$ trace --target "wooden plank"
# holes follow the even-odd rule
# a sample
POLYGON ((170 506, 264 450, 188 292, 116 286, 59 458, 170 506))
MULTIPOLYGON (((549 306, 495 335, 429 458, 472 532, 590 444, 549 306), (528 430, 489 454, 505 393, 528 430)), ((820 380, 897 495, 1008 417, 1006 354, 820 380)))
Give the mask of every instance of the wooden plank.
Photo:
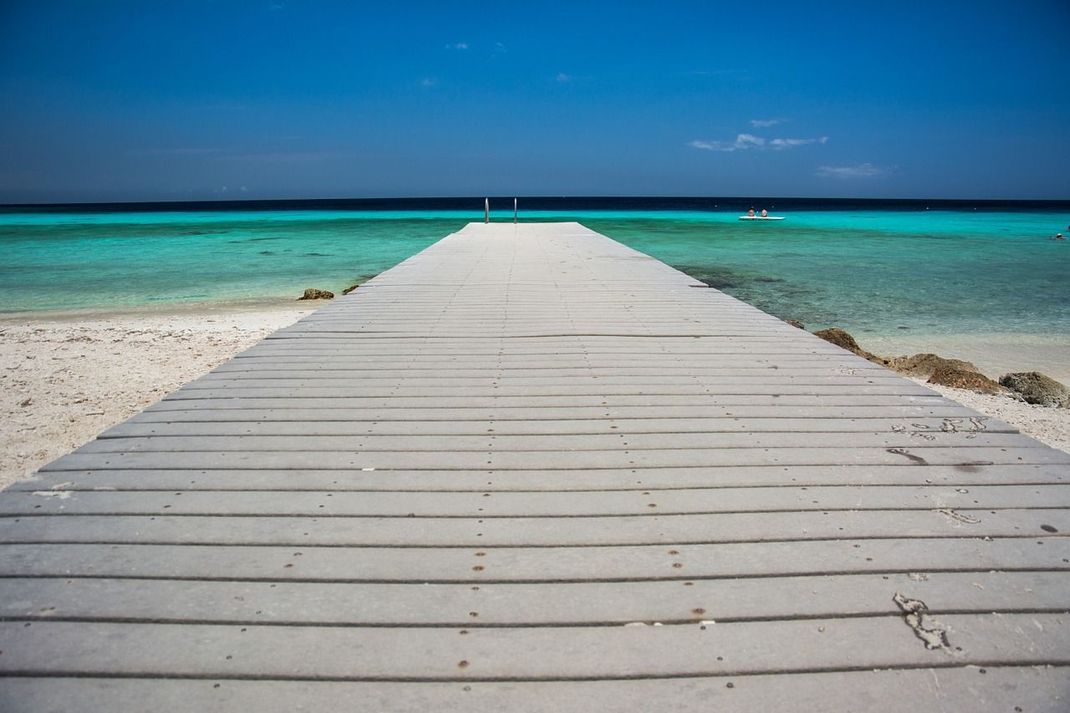
POLYGON ((711 450, 691 450, 517 451, 453 452, 357 451, 187 451, 114 453, 77 451, 46 466, 41 470, 128 469, 178 468, 183 469, 343 469, 524 470, 647 469, 778 465, 784 467, 815 465, 947 465, 968 468, 979 465, 1070 464, 1070 454, 1043 448, 955 447, 913 447, 909 448, 723 448, 711 450))
POLYGON ((392 584, 227 582, 129 579, 0 579, 0 617, 7 621, 87 621, 177 623, 192 621, 243 625, 292 624, 331 626, 450 626, 464 628, 496 626, 580 626, 640 623, 684 624, 702 620, 723 623, 788 618, 834 618, 902 614, 893 597, 900 590, 924 601, 932 613, 1062 613, 1070 611, 1070 571, 1062 572, 989 572, 880 575, 876 574, 701 580, 685 585, 679 581, 632 582, 625 588, 614 582, 561 583, 555 586, 532 584, 482 584, 475 589, 467 584, 392 584))
MULTIPOLYGON (((709 360, 715 363, 725 359, 742 360, 748 358, 787 365, 797 359, 804 363, 823 358, 847 368, 865 368, 866 361, 830 345, 828 349, 818 346, 739 345, 728 343, 700 346, 655 344, 643 346, 631 344, 586 346, 582 344, 552 346, 543 343, 545 338, 500 340, 483 346, 470 344, 470 340, 454 342, 395 338, 376 339, 366 335, 349 342, 308 338, 302 340, 264 341, 233 359, 245 365, 247 359, 296 359, 343 360, 348 363, 366 359, 375 364, 392 358, 408 362, 438 361, 450 359, 460 363, 500 360, 504 364, 535 359, 589 357, 592 363, 612 366, 631 362, 636 359, 649 360, 671 354, 683 360, 709 360)), ((643 341, 642 336, 628 338, 634 341, 643 341)))
POLYGON ((427 434, 383 435, 370 434, 342 435, 315 435, 314 427, 310 433, 280 436, 238 435, 148 436, 140 437, 110 436, 99 438, 79 449, 80 453, 241 451, 256 452, 281 451, 368 451, 503 452, 544 451, 563 452, 624 450, 629 451, 702 451, 724 449, 842 449, 849 444, 851 448, 915 449, 967 447, 982 449, 1002 448, 1047 450, 1038 442, 1015 433, 953 432, 902 433, 893 431, 882 433, 857 432, 851 434, 816 432, 717 433, 711 432, 684 433, 520 434, 439 435, 427 434))
POLYGON ((729 337, 691 337, 670 339, 643 335, 632 335, 625 337, 571 335, 559 337, 522 338, 436 337, 431 336, 375 338, 370 335, 362 335, 349 340, 333 339, 274 339, 270 336, 246 352, 244 356, 294 355, 301 354, 324 357, 335 354, 356 355, 398 355, 412 358, 431 355, 499 355, 506 351, 510 356, 578 354, 597 355, 661 355, 671 353, 686 357, 700 357, 713 355, 742 356, 826 355, 849 361, 858 357, 828 343, 813 341, 786 341, 781 338, 755 339, 740 339, 729 337))
POLYGON ((846 372, 879 375, 885 371, 881 366, 867 361, 837 360, 824 357, 800 357, 785 364, 781 359, 737 356, 696 358, 684 356, 667 365, 658 355, 605 358, 584 354, 572 356, 556 355, 552 362, 536 358, 500 354, 483 357, 418 357, 414 355, 375 359, 365 356, 351 362, 344 360, 325 361, 321 356, 238 357, 217 367, 210 375, 219 375, 288 373, 297 371, 320 374, 342 374, 404 377, 449 374, 480 376, 489 373, 535 374, 545 376, 587 375, 598 376, 617 374, 628 375, 647 375, 707 373, 716 374, 747 374, 772 372, 782 374, 824 374, 846 372))
POLYGON ((107 491, 20 491, 0 501, 0 516, 57 514, 218 515, 342 515, 351 516, 532 517, 706 513, 895 510, 953 508, 969 516, 993 509, 1070 508, 1070 483, 1054 485, 939 486, 767 487, 666 490, 654 494, 650 491, 511 493, 507 492, 429 493, 397 492, 319 492, 305 493, 261 491, 211 492, 180 490, 166 493, 132 492, 121 495, 107 491))
POLYGON ((884 539, 855 539, 845 536, 831 539, 696 544, 541 547, 343 547, 302 544, 245 546, 221 544, 205 545, 117 544, 8 544, 0 554, 0 573, 5 577, 51 577, 63 580, 80 577, 188 579, 210 581, 299 581, 353 583, 461 583, 479 585, 497 582, 551 583, 604 581, 623 582, 672 580, 678 582, 749 577, 829 576, 840 574, 914 574, 919 581, 938 572, 1037 571, 1070 572, 1070 539, 1064 537, 1022 538, 949 537, 884 539))
POLYGON ((672 395, 571 395, 518 397, 502 396, 467 396, 449 397, 413 396, 345 397, 317 398, 297 396, 255 397, 231 393, 211 395, 204 392, 189 392, 177 391, 152 406, 152 411, 231 408, 315 408, 321 409, 352 408, 384 409, 407 408, 428 409, 451 408, 532 409, 584 407, 666 409, 687 407, 709 409, 749 406, 773 407, 848 407, 857 408, 887 406, 930 408, 940 410, 953 407, 936 394, 911 396, 879 395, 736 395, 714 394, 672 395))
POLYGON ((706 387, 700 384, 632 386, 594 383, 574 389, 562 385, 524 386, 507 385, 478 387, 453 386, 357 385, 331 387, 320 384, 295 382, 287 387, 286 382, 264 386, 189 384, 168 398, 269 398, 292 397, 331 399, 369 397, 485 397, 596 396, 600 397, 645 395, 658 397, 699 395, 707 393, 706 388, 716 388, 716 392, 723 395, 812 396, 930 395, 932 391, 907 381, 893 382, 886 385, 870 384, 849 385, 841 384, 815 385, 785 384, 729 384, 706 387))
POLYGON ((423 435, 540 435, 764 433, 871 433, 886 432, 934 435, 943 432, 980 433, 1017 433, 1016 428, 995 419, 969 418, 739 418, 605 418, 566 418, 530 420, 463 419, 461 413, 453 412, 453 418, 423 419, 415 412, 410 420, 382 419, 378 415, 353 413, 346 415, 312 412, 309 419, 282 409, 245 414, 225 412, 230 418, 212 419, 160 420, 160 413, 149 419, 141 415, 103 432, 101 438, 220 436, 295 436, 300 435, 345 436, 383 435, 398 436, 423 435))
POLYGON ((188 389, 253 388, 351 387, 374 387, 399 383, 409 387, 491 387, 560 386, 575 390, 587 389, 593 386, 625 385, 645 388, 688 385, 710 386, 728 384, 773 386, 777 385, 798 386, 901 385, 903 380, 891 373, 866 374, 822 373, 782 373, 778 370, 738 373, 715 370, 705 375, 696 370, 687 374, 606 374, 593 376, 586 374, 547 375, 526 371, 520 374, 499 372, 469 375, 446 372, 433 375, 406 374, 402 373, 386 374, 342 371, 334 372, 296 370, 284 371, 257 370, 250 372, 209 374, 187 385, 188 389))
POLYGON ((212 677, 217 676, 366 680, 482 680, 595 679, 767 673, 773 660, 778 672, 873 668, 963 665, 1070 665, 1070 619, 1061 614, 940 615, 938 620, 949 628, 952 651, 928 650, 899 615, 842 619, 780 620, 709 625, 481 628, 463 630, 435 628, 378 628, 250 626, 240 633, 235 626, 45 622, 0 624, 0 634, 5 642, 0 671, 7 674, 51 674, 212 677), (591 651, 612 652, 611 656, 567 655, 591 651), (881 646, 854 646, 858 641, 881 641, 881 646), (845 663, 843 651, 850 650, 850 664, 845 663))
POLYGON ((322 494, 323 516, 159 516, 97 515, 0 518, 0 536, 10 543, 113 543, 200 544, 213 543, 267 545, 496 547, 500 546, 538 546, 542 547, 814 540, 841 538, 1030 537, 1043 541, 1051 531, 1070 532, 1070 509, 1006 509, 983 512, 946 510, 762 512, 710 514, 549 517, 453 517, 358 517, 328 516, 328 494, 322 494))
POLYGON ((680 489, 717 489, 727 487, 767 487, 887 485, 908 486, 942 485, 957 488, 1006 484, 1038 485, 1070 482, 1070 474, 1062 465, 1001 465, 939 466, 889 465, 863 466, 842 464, 827 466, 741 466, 647 469, 508 470, 473 469, 464 471, 432 469, 415 470, 356 468, 332 470, 314 469, 197 469, 51 470, 11 485, 12 490, 51 491, 95 490, 229 490, 451 492, 509 492, 658 491, 680 489))
POLYGON ((559 406, 534 407, 512 406, 452 408, 448 407, 388 407, 389 400, 380 400, 379 405, 362 408, 298 408, 286 400, 265 404, 258 400, 226 400, 213 403, 178 403, 161 401, 132 418, 130 422, 139 423, 260 420, 291 421, 429 421, 433 420, 468 421, 558 421, 581 420, 586 423, 608 419, 634 420, 645 419, 701 420, 706 419, 730 420, 787 419, 902 419, 907 420, 952 419, 946 430, 969 430, 958 426, 970 423, 973 419, 982 424, 999 424, 999 420, 977 415, 974 411, 958 404, 935 402, 931 405, 857 405, 847 406, 825 405, 798 406, 786 405, 656 406, 559 406))
POLYGON ((72 699, 84 713, 109 713, 138 709, 148 700, 160 700, 162 705, 208 713, 257 710, 263 713, 289 713, 294 710, 399 711, 463 711, 467 713, 496 713, 502 710, 523 712, 588 713, 594 700, 605 713, 632 711, 654 700, 662 710, 714 710, 729 713, 750 713, 754 711, 824 711, 828 713, 855 713, 860 710, 911 713, 931 708, 945 710, 985 707, 995 711, 1025 711, 1047 713, 1065 711, 1067 700, 1065 681, 1070 672, 1066 667, 987 667, 971 667, 886 670, 602 681, 499 682, 443 683, 244 680, 232 678, 192 680, 174 679, 48 678, 6 677, 0 698, 13 713, 65 710, 72 699))

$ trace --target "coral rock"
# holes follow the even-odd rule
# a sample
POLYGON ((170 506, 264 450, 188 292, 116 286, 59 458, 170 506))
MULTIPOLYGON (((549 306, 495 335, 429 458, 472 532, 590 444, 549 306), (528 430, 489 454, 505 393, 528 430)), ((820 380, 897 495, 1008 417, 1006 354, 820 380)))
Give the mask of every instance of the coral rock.
POLYGON ((996 394, 1002 392, 999 384, 978 372, 947 365, 941 365, 935 369, 929 378, 928 383, 936 384, 983 393, 996 394))
POLYGON ((969 362, 961 360, 944 358, 932 353, 921 353, 910 356, 893 357, 889 361, 889 365, 897 371, 913 376, 929 378, 935 370, 942 367, 951 367, 965 371, 979 372, 976 366, 969 362))
POLYGON ((815 335, 833 344, 875 363, 887 365, 888 361, 880 356, 871 353, 861 348, 851 334, 840 328, 834 327, 814 332, 815 335))
POLYGON ((335 294, 329 291, 313 288, 308 288, 303 293, 302 297, 298 298, 298 301, 305 300, 334 299, 335 294))
POLYGON ((1005 387, 1018 394, 1028 403, 1066 408, 1070 408, 1070 389, 1061 383, 1039 372, 1022 372, 1007 374, 1000 378, 999 383, 1005 387))

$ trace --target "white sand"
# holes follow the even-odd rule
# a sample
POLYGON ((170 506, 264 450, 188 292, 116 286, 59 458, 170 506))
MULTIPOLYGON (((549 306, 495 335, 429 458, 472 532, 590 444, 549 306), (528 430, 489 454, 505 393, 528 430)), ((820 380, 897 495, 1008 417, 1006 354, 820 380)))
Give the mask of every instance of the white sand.
POLYGON ((101 431, 125 420, 183 384, 193 380, 282 327, 313 311, 305 304, 248 310, 217 312, 136 313, 94 317, 77 316, 42 320, 0 319, 0 408, 5 417, 0 422, 0 488, 27 476, 41 466, 93 439, 101 431))
MULTIPOLYGON (((0 318, 0 407, 5 415, 0 425, 0 488, 33 473, 36 469, 87 442, 108 427, 120 423, 183 384, 193 380, 278 329, 311 312, 320 303, 272 305, 254 309, 118 314, 107 316, 70 316, 46 319, 0 318)), ((1053 446, 1070 451, 1070 409, 1052 409, 1025 404, 1003 396, 991 396, 937 386, 939 392, 981 412, 1000 419, 1053 446)), ((1069 373, 1019 358, 1023 356, 1000 348, 979 354, 927 345, 903 351, 868 341, 862 346, 883 354, 934 351, 942 355, 970 359, 984 370, 988 363, 1008 364, 1007 370, 1041 370, 1065 382, 1069 373)))
POLYGON ((971 391, 926 383, 924 379, 913 379, 914 381, 934 390, 947 397, 975 410, 1013 425, 1022 432, 1055 448, 1070 452, 1070 409, 1047 407, 1029 404, 1007 396, 976 393, 971 391))

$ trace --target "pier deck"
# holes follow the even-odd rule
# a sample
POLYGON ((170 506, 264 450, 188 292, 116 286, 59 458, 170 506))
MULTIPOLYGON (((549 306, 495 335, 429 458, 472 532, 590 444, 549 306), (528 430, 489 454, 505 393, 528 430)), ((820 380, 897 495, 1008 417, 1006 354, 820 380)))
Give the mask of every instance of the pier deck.
POLYGON ((471 224, 235 358, 0 495, 0 707, 7 711, 243 710, 852 711, 1052 711, 1070 708, 1070 457, 576 224, 471 224))

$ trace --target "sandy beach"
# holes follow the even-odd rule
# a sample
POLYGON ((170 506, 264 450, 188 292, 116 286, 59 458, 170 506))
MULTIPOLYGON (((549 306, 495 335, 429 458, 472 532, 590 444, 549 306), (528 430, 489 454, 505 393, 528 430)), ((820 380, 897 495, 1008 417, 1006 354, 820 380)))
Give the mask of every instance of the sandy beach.
POLYGON ((5 415, 0 426, 0 487, 4 487, 90 440, 105 429, 123 421, 185 383, 195 379, 275 331, 313 311, 309 306, 292 304, 239 310, 159 313, 135 313, 26 319, 0 319, 0 407, 5 415))
MULTIPOLYGON (((0 487, 32 474, 36 469, 93 439, 101 431, 125 420, 183 384, 197 378, 274 331, 311 312, 314 307, 292 304, 277 304, 239 309, 187 310, 162 313, 135 312, 100 315, 71 315, 43 318, 9 318, 0 320, 0 405, 6 415, 0 429, 0 487)), ((1013 399, 930 385, 941 393, 972 408, 1015 425, 1024 432, 1054 447, 1070 451, 1070 410, 1034 406, 1013 399)), ((1037 355, 1027 350, 1016 354, 1012 343, 997 341, 987 350, 976 345, 958 354, 951 344, 924 345, 905 342, 866 340, 864 346, 889 355, 930 349, 947 356, 970 358, 991 376, 998 377, 1002 371, 990 369, 993 364, 1008 370, 1048 369, 1053 377, 1066 380, 1064 371, 1037 364, 1037 355)))
MULTIPOLYGON (((862 348, 885 357, 901 356, 930 352, 946 358, 962 359, 973 363, 981 373, 995 380, 1008 373, 1028 371, 1039 371, 1064 384, 1070 384, 1070 338, 1042 339, 1034 336, 997 334, 980 337, 976 335, 930 335, 860 336, 858 340, 862 348)), ((1053 447, 1070 452, 1070 409, 1046 407, 1030 404, 1007 395, 993 395, 928 383, 925 379, 907 377, 964 405, 1013 425, 1021 431, 1053 447)))

